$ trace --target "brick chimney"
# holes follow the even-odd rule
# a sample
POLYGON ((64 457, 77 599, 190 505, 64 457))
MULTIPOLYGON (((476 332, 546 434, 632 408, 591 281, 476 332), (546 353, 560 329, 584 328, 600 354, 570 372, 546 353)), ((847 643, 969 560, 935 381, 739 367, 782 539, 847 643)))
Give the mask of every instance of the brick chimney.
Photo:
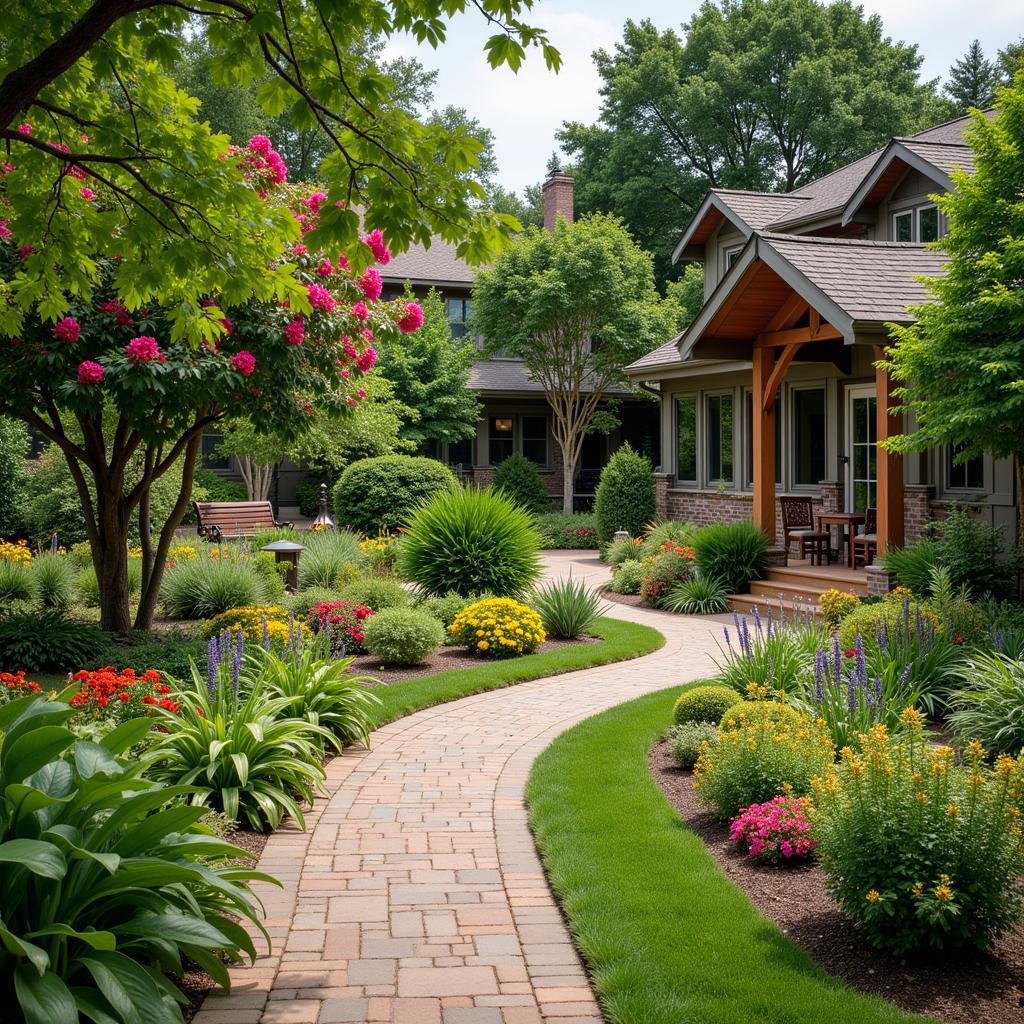
POLYGON ((542 187, 544 214, 544 226, 547 231, 554 231, 558 213, 571 223, 574 218, 574 179, 556 167, 549 172, 542 187))

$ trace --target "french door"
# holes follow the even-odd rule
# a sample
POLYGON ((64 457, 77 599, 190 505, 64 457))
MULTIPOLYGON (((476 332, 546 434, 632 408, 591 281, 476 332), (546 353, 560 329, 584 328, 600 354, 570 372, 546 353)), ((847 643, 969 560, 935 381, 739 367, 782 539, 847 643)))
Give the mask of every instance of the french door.
POLYGON ((846 391, 846 422, 847 464, 846 497, 847 511, 862 512, 867 508, 876 506, 877 484, 877 441, 876 390, 874 384, 850 387, 846 391))

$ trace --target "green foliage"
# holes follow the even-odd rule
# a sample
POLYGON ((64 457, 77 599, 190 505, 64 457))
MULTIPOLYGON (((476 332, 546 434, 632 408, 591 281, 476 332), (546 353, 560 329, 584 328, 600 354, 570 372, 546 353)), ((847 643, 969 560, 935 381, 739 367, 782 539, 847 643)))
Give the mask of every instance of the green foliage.
POLYGON ((526 592, 540 576, 539 537, 528 512, 500 492, 472 487, 441 490, 413 512, 399 550, 400 573, 432 596, 453 592, 465 596, 486 592, 501 596, 518 596, 526 592))
POLYGON ((1024 78, 1018 73, 1013 86, 997 91, 998 114, 991 120, 977 110, 965 136, 972 149, 972 173, 953 172, 953 191, 938 198, 939 209, 948 220, 948 233, 940 243, 946 255, 944 274, 928 279, 929 300, 913 308, 914 324, 892 330, 895 343, 890 349, 890 372, 905 388, 899 395, 915 416, 915 433, 888 441, 889 450, 919 450, 946 445, 955 446, 958 460, 988 454, 998 457, 1016 456, 1019 468, 1024 451, 1024 312, 1019 295, 1019 252, 1024 239, 1024 215, 1019 204, 1024 185, 1024 154, 1019 143, 1024 133, 1024 78))
POLYGON ((713 809, 719 818, 728 819, 752 803, 762 803, 784 793, 802 796, 810 793, 812 780, 823 774, 833 761, 834 749, 825 728, 805 716, 794 716, 792 708, 780 703, 761 702, 763 713, 755 717, 739 716, 732 727, 727 723, 720 726, 718 745, 702 753, 695 767, 696 785, 700 801, 713 809))
POLYGON ((718 729, 714 723, 702 722, 690 722, 672 727, 666 737, 670 747, 671 755, 678 767, 689 770, 694 767, 705 745, 712 747, 718 742, 718 729))
POLYGON ((640 592, 644 604, 653 607, 661 607, 664 600, 674 587, 689 579, 694 573, 694 559, 672 546, 672 542, 667 542, 666 549, 654 556, 644 559, 645 575, 640 592))
POLYGON ((712 576, 699 575, 691 579, 684 580, 673 585, 661 602, 661 607, 678 614, 698 614, 702 615, 719 614, 729 611, 729 591, 720 580, 712 576))
POLYGON ((457 441, 475 436, 480 407, 476 394, 468 386, 470 371, 477 354, 471 337, 453 338, 446 305, 438 291, 432 288, 418 300, 407 282, 404 297, 408 301, 419 301, 425 322, 417 332, 389 342, 380 351, 378 372, 391 382, 395 399, 414 413, 398 432, 402 438, 420 444, 429 441, 457 441))
POLYGON ((571 577, 547 583, 533 592, 530 603, 540 616, 547 634, 557 639, 576 639, 589 633, 596 619, 608 610, 608 606, 602 603, 596 590, 590 589, 582 582, 575 581, 571 577))
POLYGON ((666 543, 671 542, 676 545, 691 546, 698 529, 691 523, 675 520, 654 520, 646 526, 641 552, 643 556, 655 555, 660 552, 666 543))
POLYGON ((551 498, 539 474, 536 464, 520 454, 516 453, 503 461, 495 471, 492 483, 493 488, 500 491, 532 513, 540 512, 549 506, 551 498))
POLYGON ((978 739, 991 753, 1015 755, 1024 750, 1024 664, 1018 651, 1015 656, 998 653, 977 652, 955 671, 955 677, 961 686, 954 688, 948 722, 958 740, 964 743, 978 739))
POLYGON ((305 547, 299 558, 299 590, 306 590, 313 587, 330 589, 339 587, 348 579, 352 569, 363 561, 359 548, 359 536, 347 531, 323 531, 303 536, 302 541, 305 547))
POLYGON ((270 696, 268 682, 250 662, 237 687, 233 685, 230 664, 220 665, 210 694, 205 673, 194 667, 188 680, 174 693, 180 710, 162 713, 161 723, 163 730, 153 747, 149 776, 172 785, 192 787, 188 802, 197 807, 222 811, 233 820, 244 820, 256 831, 275 829, 287 813, 304 829, 301 803, 311 803, 315 792, 325 777, 319 762, 323 745, 333 735, 326 727, 288 715, 294 700, 289 696, 270 696))
POLYGON ((909 712, 899 738, 874 729, 816 785, 813 821, 819 856, 832 895, 870 943, 887 954, 931 956, 985 951, 996 937, 1013 927, 1024 914, 1024 894, 1018 881, 1024 865, 1020 836, 1018 803, 1023 764, 1006 756, 988 768, 980 744, 965 749, 963 766, 955 764, 952 748, 932 745, 923 732, 921 716, 909 712))
POLYGON ((698 531, 693 541, 700 575, 717 577, 733 594, 747 591, 751 580, 760 578, 765 568, 765 555, 769 542, 765 534, 750 522, 718 523, 707 526, 698 531))
POLYGON ((1004 534, 1002 528, 989 526, 975 518, 964 508, 954 507, 945 519, 934 525, 938 536, 938 565, 947 572, 954 587, 964 587, 971 596, 1007 596, 1012 584, 1012 567, 1004 558, 1004 534))
POLYGON ((392 608, 406 607, 410 601, 410 596, 397 579, 384 577, 363 577, 347 584, 340 589, 340 599, 365 605, 377 612, 392 608))
POLYGON ((591 549, 597 547, 597 536, 596 517, 591 513, 542 513, 534 516, 534 522, 541 536, 542 548, 561 549, 591 549))
POLYGON ((478 274, 474 288, 474 326, 488 341, 488 352, 497 349, 521 358, 530 377, 542 385, 547 401, 554 411, 553 433, 563 455, 563 512, 572 512, 572 481, 584 437, 606 392, 614 386, 626 386, 625 366, 670 338, 676 329, 676 305, 661 300, 654 285, 651 257, 639 248, 619 220, 602 214, 591 214, 572 223, 562 218, 552 232, 532 227, 517 238, 489 268, 478 274))
POLYGON ((192 493, 193 499, 201 501, 222 502, 239 502, 247 500, 245 485, 237 481, 228 479, 208 469, 200 467, 194 472, 192 493))
POLYGON ((258 661, 258 681, 252 684, 272 699, 280 698, 288 702, 282 706, 282 714, 328 730, 328 738, 321 735, 312 738, 326 739, 339 750, 346 744, 358 741, 369 748, 372 716, 381 701, 365 687, 370 678, 351 675, 352 658, 323 658, 317 644, 304 643, 298 653, 290 652, 286 658, 267 651, 258 661))
POLYGON ((346 526, 366 536, 374 536, 403 526, 419 503, 439 491, 453 489, 457 479, 448 467, 433 459, 401 455, 390 455, 362 460, 352 464, 343 472, 333 490, 332 499, 338 526, 346 526))
POLYGON ((96 625, 71 620, 54 611, 10 614, 0 619, 0 665, 4 671, 74 671, 93 659, 106 643, 105 634, 96 625))
POLYGON ((632 538, 642 536, 645 525, 656 515, 656 498, 654 477, 649 459, 636 453, 627 443, 614 453, 602 471, 595 496, 594 509, 597 521, 598 539, 601 545, 611 543, 615 531, 626 530, 632 538))
POLYGON ((33 545, 49 546, 51 534, 56 531, 60 545, 67 547, 87 539, 80 495, 72 479, 63 455, 55 446, 48 446, 39 458, 27 464, 23 487, 22 514, 26 532, 33 545))
POLYGON ((827 642, 827 634, 822 625, 811 620, 766 623, 763 618, 755 618, 752 629, 750 620, 745 617, 739 620, 739 635, 735 636, 728 628, 725 632, 726 643, 716 664, 719 672, 718 681, 744 694, 752 684, 786 692, 793 691, 800 679, 812 671, 818 649, 827 642))
POLYGON ((413 665, 421 663, 434 654, 445 638, 445 629, 437 617, 424 610, 413 608, 390 608, 380 612, 366 620, 364 631, 366 650, 386 664, 401 665, 413 665))
POLYGON ((30 565, 26 565, 7 558, 0 558, 0 608, 8 611, 15 602, 28 602, 32 600, 35 594, 35 583, 33 571, 30 565))
POLYGON ((442 596, 436 597, 421 597, 416 603, 416 607, 432 615, 446 628, 450 626, 456 615, 474 599, 451 592, 442 596))
POLYGON ((32 561, 31 568, 35 598, 43 608, 65 611, 73 604, 75 598, 78 573, 73 562, 63 554, 45 554, 36 556, 32 561))
POLYGON ((971 108, 985 110, 993 104, 996 87, 1000 84, 999 68, 997 63, 986 58, 979 40, 975 39, 969 45, 965 54, 950 67, 948 79, 943 89, 959 116, 966 115, 971 108))
POLYGON ((615 593, 626 595, 639 595, 647 570, 643 563, 639 559, 630 558, 621 562, 613 568, 612 578, 607 588, 615 593))
POLYGON ((881 20, 845 3, 818 4, 810 0, 765 0, 756 4, 702 5, 682 28, 659 28, 649 20, 627 21, 620 43, 594 54, 604 96, 598 125, 566 124, 557 138, 571 157, 577 179, 578 210, 603 209, 623 217, 642 245, 654 252, 659 283, 674 275, 672 249, 708 187, 789 191, 885 145, 892 136, 905 136, 948 117, 946 104, 936 96, 936 83, 918 80, 922 57, 915 47, 885 37, 881 20), (742 110, 742 127, 733 119, 742 110))
POLYGON ((315 470, 310 472, 297 484, 295 496, 301 515, 309 519, 313 519, 319 514, 320 506, 320 484, 326 485, 327 489, 328 508, 330 508, 330 496, 337 478, 335 474, 315 470))
POLYGON ((12 539, 21 535, 23 528, 23 518, 21 505, 25 471, 24 462, 29 446, 28 430, 20 421, 0 416, 0 538, 12 539))
MULTIPOLYGON (((88 607, 97 607, 100 602, 100 587, 91 559, 79 569, 76 581, 77 600, 88 607)), ((137 600, 140 594, 142 569, 140 558, 129 558, 127 564, 128 597, 132 600, 137 600)))
POLYGON ((165 574, 160 593, 161 603, 172 618, 187 619, 208 619, 231 608, 272 604, 266 576, 249 563, 233 557, 213 558, 201 554, 197 558, 180 562, 165 574))
POLYGON ((643 543, 641 538, 629 537, 611 541, 604 549, 603 559, 613 570, 624 561, 631 560, 641 560, 643 543))
POLYGON ((313 587, 287 596, 284 601, 284 606, 286 610, 298 616, 304 616, 310 608, 319 603, 331 603, 340 600, 339 592, 332 588, 313 587))
POLYGON ((673 721, 676 726, 692 723, 711 723, 716 725, 727 711, 737 704, 737 691, 726 686, 716 685, 704 685, 685 690, 680 696, 673 707, 673 721))
POLYGON ((108 636, 102 649, 92 658, 74 666, 91 671, 109 665, 118 670, 128 667, 141 671, 152 668, 163 676, 176 680, 188 679, 190 674, 190 663, 205 664, 206 652, 206 641, 192 633, 175 628, 157 634, 139 631, 122 638, 112 638, 108 636))
POLYGON ((181 790, 161 787, 143 774, 146 762, 125 753, 142 739, 152 724, 143 718, 126 722, 95 743, 76 739, 66 725, 73 712, 66 704, 27 697, 0 707, 0 857, 4 862, 0 898, 5 939, 0 949, 0 998, 7 1010, 30 1024, 85 1018, 128 1024, 144 1019, 180 1023, 179 994, 164 974, 182 974, 187 959, 204 968, 218 985, 229 986, 226 965, 257 957, 254 945, 239 921, 244 918, 269 941, 248 886, 251 881, 274 881, 236 864, 240 851, 198 823, 204 811, 174 804, 181 790))

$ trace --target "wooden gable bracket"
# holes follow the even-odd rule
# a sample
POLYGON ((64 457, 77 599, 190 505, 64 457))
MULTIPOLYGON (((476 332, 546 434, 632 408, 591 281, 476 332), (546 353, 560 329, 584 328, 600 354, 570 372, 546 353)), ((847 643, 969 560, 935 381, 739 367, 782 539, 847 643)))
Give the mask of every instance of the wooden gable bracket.
POLYGON ((777 394, 785 375, 797 352, 802 346, 804 342, 795 342, 786 346, 779 354, 771 370, 762 398, 764 411, 768 413, 774 408, 777 394))

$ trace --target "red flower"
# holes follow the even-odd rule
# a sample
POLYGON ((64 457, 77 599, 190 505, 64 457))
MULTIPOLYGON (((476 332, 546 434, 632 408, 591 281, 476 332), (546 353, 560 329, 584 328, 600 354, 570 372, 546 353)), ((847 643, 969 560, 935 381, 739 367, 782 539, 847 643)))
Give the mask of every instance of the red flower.
POLYGON ((856 649, 849 649, 844 652, 846 658, 850 658, 855 657, 856 653, 856 649))
POLYGON ((954 639, 954 644, 959 646, 963 644, 964 640, 963 635, 956 635, 954 639))

